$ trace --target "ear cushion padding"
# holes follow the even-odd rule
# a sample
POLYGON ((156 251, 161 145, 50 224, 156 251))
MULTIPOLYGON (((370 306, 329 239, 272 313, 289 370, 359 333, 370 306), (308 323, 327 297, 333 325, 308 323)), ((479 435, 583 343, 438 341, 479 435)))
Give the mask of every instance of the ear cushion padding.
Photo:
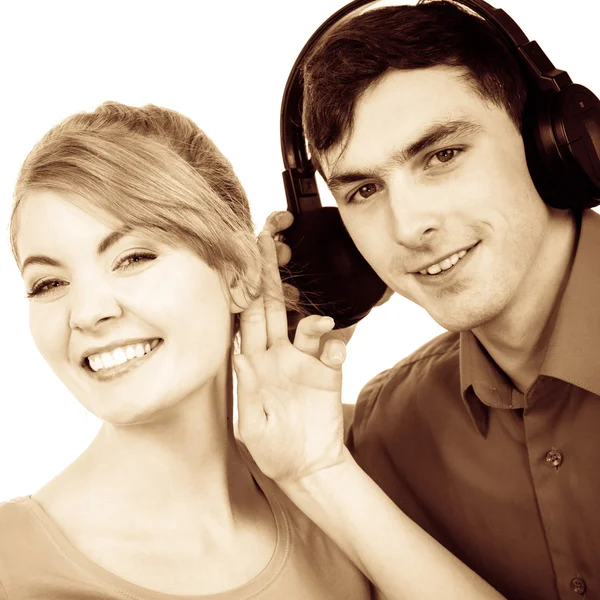
POLYGON ((590 91, 579 84, 571 84, 559 92, 536 97, 535 104, 526 108, 523 130, 529 169, 538 191, 547 204, 556 208, 571 208, 579 210, 596 206, 600 199, 600 100, 590 91))
POLYGON ((301 292, 301 299, 309 312, 334 316, 337 328, 347 327, 356 323, 368 313, 372 306, 380 300, 387 288, 356 248, 343 224, 338 209, 333 207, 324 207, 295 215, 295 221, 292 227, 285 231, 285 241, 291 247, 292 259, 282 271, 284 281, 298 288, 301 292))

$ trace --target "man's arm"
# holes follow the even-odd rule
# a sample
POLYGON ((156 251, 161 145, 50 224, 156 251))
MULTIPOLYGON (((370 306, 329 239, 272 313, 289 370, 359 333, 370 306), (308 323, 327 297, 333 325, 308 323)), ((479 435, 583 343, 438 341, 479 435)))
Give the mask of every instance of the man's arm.
POLYGON ((282 489, 303 512, 328 534, 389 600, 413 599, 452 600, 499 599, 503 597, 404 514, 357 464, 347 450, 344 462, 291 483, 279 484, 282 489))

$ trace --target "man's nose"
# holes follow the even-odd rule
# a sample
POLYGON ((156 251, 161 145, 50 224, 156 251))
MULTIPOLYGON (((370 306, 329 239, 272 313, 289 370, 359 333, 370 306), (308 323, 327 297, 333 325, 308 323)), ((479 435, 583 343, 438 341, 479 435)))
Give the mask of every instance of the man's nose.
POLYGON ((414 249, 429 244, 441 227, 442 217, 441 208, 430 190, 419 189, 417 185, 400 181, 393 184, 390 188, 389 207, 394 238, 398 244, 414 249))

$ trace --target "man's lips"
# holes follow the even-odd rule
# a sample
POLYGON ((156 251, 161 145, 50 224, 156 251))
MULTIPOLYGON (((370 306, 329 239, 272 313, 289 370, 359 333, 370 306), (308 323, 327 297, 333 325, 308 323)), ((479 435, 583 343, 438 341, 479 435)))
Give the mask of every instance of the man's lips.
POLYGON ((462 259, 470 250, 476 246, 479 242, 477 242, 468 246, 464 246, 460 248, 449 253, 444 254, 439 259, 425 263, 425 264, 415 269, 409 271, 409 274, 419 275, 423 275, 422 271, 427 271, 431 267, 438 265, 444 261, 450 259, 452 256, 457 255, 464 251, 466 253, 459 259, 463 260, 462 259))

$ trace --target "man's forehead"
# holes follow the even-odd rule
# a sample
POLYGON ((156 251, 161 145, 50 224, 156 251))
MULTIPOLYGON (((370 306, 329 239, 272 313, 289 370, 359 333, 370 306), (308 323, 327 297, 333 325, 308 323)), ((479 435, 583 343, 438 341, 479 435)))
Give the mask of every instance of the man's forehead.
POLYGON ((437 66, 424 69, 390 71, 367 89, 358 99, 346 132, 338 142, 318 157, 326 177, 338 169, 355 162, 365 163, 365 153, 370 154, 374 162, 378 162, 376 155, 391 143, 400 148, 411 143, 437 124, 459 121, 478 123, 478 112, 489 106, 475 91, 472 84, 466 79, 464 68, 437 66))
POLYGON ((430 91, 437 92, 433 97, 444 99, 452 89, 453 93, 471 94, 473 89, 470 79, 470 71, 463 66, 439 65, 421 68, 407 69, 396 69, 390 68, 379 77, 372 81, 357 99, 356 108, 372 101, 374 97, 381 97, 386 101, 390 96, 395 95, 409 101, 413 98, 421 99, 424 94, 428 96, 430 91), (446 92, 440 95, 439 91, 446 92))

